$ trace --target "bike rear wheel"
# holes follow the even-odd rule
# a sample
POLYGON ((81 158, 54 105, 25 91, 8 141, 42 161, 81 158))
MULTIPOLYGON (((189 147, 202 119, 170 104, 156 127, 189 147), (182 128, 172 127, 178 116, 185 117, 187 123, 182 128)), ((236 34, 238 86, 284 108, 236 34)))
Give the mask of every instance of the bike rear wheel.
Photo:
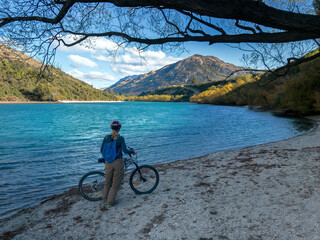
POLYGON ((154 191, 157 187, 159 183, 159 176, 158 172, 154 167, 147 165, 143 165, 133 171, 130 177, 130 186, 135 193, 138 194, 148 194, 154 191))
POLYGON ((81 196, 90 201, 98 201, 102 199, 102 193, 104 186, 105 178, 105 174, 101 172, 97 171, 91 171, 93 172, 89 172, 82 177, 79 182, 78 188, 81 195, 81 196))

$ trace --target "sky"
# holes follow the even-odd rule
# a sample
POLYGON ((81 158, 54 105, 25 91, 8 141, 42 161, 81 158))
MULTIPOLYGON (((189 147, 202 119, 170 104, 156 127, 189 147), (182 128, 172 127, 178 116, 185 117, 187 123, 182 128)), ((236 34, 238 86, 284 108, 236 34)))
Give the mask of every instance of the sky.
POLYGON ((128 76, 143 74, 160 69, 164 66, 171 64, 196 54, 207 56, 214 56, 226 62, 241 66, 241 59, 243 52, 224 44, 220 44, 208 45, 208 43, 201 43, 195 42, 185 43, 185 49, 188 51, 174 53, 150 49, 146 49, 139 53, 135 47, 128 47, 122 50, 119 50, 116 56, 111 56, 109 51, 113 51, 117 48, 116 44, 110 40, 105 38, 98 38, 91 42, 90 47, 88 44, 69 47, 60 46, 57 51, 55 62, 55 66, 74 77, 87 83, 98 89, 104 88, 113 84, 122 78, 128 76))
MULTIPOLYGON (((104 38, 100 38, 94 41, 93 48, 88 48, 78 45, 70 48, 64 47, 59 48, 56 57, 56 66, 73 76, 90 84, 99 89, 107 87, 113 84, 123 77, 146 73, 157 70, 166 65, 171 64, 196 54, 207 56, 214 56, 224 61, 235 65, 242 66, 240 59, 245 52, 225 44, 217 44, 209 45, 208 43, 190 42, 184 44, 188 51, 182 54, 173 52, 160 51, 152 49, 147 49, 139 55, 136 49, 128 46, 124 51, 120 51, 115 58, 111 57, 107 54, 107 50, 112 50, 116 49, 116 45, 111 41, 104 38)), ((281 0, 277 1, 271 0, 266 2, 271 6, 281 9, 300 11, 305 12, 314 11, 312 5, 312 0, 296 1, 281 0)), ((201 26, 209 33, 215 30, 201 26)), ((68 43, 68 38, 64 40, 68 43)))

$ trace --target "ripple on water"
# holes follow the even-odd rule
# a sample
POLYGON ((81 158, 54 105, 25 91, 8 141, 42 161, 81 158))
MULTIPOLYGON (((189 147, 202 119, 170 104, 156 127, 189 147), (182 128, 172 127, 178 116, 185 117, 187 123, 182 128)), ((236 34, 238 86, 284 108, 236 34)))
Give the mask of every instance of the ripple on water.
POLYGON ((221 150, 231 149, 279 140, 291 137, 310 129, 312 123, 301 119, 283 118, 277 118, 268 113, 250 111, 245 108, 213 106, 184 103, 157 103, 125 102, 121 103, 65 104, 0 104, 0 174, 0 217, 8 216, 23 208, 34 205, 47 197, 77 185, 80 178, 86 172, 92 170, 103 170, 104 166, 97 163, 101 143, 104 136, 110 132, 109 125, 111 121, 118 120, 122 122, 123 126, 120 133, 125 137, 127 145, 135 148, 139 153, 139 162, 152 164, 190 158, 221 150))

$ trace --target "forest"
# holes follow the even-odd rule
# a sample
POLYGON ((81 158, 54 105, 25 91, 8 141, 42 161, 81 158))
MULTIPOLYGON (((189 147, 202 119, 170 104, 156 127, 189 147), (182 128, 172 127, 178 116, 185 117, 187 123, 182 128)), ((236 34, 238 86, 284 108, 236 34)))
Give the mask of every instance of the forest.
POLYGON ((304 63, 290 69, 288 73, 275 79, 271 79, 272 76, 268 73, 258 76, 249 75, 238 78, 235 83, 230 83, 216 87, 215 86, 211 87, 207 90, 202 92, 198 95, 191 97, 190 101, 200 103, 205 103, 223 105, 229 105, 244 106, 244 105, 264 107, 266 109, 285 112, 292 115, 306 115, 320 112, 320 60, 318 58, 312 61, 304 63))

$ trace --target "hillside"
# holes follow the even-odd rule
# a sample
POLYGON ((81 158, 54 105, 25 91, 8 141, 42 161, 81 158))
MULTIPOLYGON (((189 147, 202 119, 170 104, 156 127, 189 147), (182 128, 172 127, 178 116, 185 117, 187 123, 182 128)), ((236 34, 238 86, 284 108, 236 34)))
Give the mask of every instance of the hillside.
MULTIPOLYGON (((149 91, 143 92, 137 97, 135 98, 131 98, 131 100, 148 99, 152 100, 154 97, 152 96, 168 96, 175 97, 174 101, 181 101, 188 102, 192 96, 196 95, 209 89, 214 87, 218 87, 222 86, 223 87, 229 84, 233 84, 237 81, 235 80, 237 79, 233 78, 229 80, 212 81, 198 84, 187 84, 189 85, 170 87, 160 88, 156 90, 149 91), (144 98, 139 98, 139 97, 143 97, 144 98), (145 97, 148 96, 148 98, 145 97)), ((243 78, 243 76, 238 76, 238 78, 243 78)), ((170 100, 171 102, 173 100, 171 98, 170 100)))
MULTIPOLYGON (((303 63, 297 66, 291 68, 289 72, 284 76, 279 76, 275 79, 268 73, 250 80, 249 75, 245 77, 244 81, 240 81, 239 84, 234 87, 228 88, 225 86, 222 88, 212 88, 202 92, 199 95, 191 97, 191 101, 199 103, 208 103, 220 105, 233 105, 242 106, 246 105, 253 106, 258 106, 261 108, 272 110, 277 114, 283 115, 300 116, 320 113, 320 73, 319 75, 320 58, 317 58, 309 62, 303 63), (221 89, 226 90, 227 91, 221 91, 221 89)), ((318 52, 316 51, 308 54, 314 54, 318 52)))
POLYGON ((137 95, 143 92, 165 87, 179 85, 190 84, 195 81, 199 83, 221 80, 232 72, 242 68, 232 64, 226 63, 216 57, 208 56, 195 55, 188 58, 162 68, 156 71, 153 71, 136 78, 125 79, 115 84, 111 88, 117 93, 127 93, 137 95))
POLYGON ((71 76, 56 68, 51 68, 50 73, 43 77, 39 78, 39 70, 42 64, 41 62, 21 53, 0 44, 0 101, 46 101, 69 100, 117 100, 117 97, 107 93, 98 90, 86 83, 74 78, 71 76))

